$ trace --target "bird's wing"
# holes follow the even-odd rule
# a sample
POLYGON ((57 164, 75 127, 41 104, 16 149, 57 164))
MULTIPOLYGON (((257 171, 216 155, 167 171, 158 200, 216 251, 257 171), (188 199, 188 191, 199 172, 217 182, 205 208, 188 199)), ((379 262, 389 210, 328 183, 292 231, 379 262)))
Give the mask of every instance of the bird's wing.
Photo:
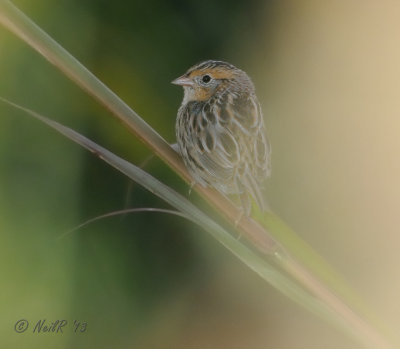
POLYGON ((259 104, 255 95, 245 95, 235 98, 231 98, 227 104, 227 108, 232 115, 231 122, 231 126, 240 146, 241 164, 241 172, 237 178, 238 184, 240 186, 255 199, 259 207, 264 210, 265 206, 261 191, 261 185, 265 178, 269 175, 270 169, 270 146, 266 137, 262 112, 259 104))
POLYGON ((261 111, 255 96, 248 95, 240 98, 232 94, 226 94, 201 106, 195 113, 192 109, 190 124, 196 136, 196 140, 193 144, 193 148, 189 152, 204 169, 204 174, 200 175, 218 189, 226 193, 239 193, 245 191, 250 193, 261 206, 259 184, 266 176, 269 154, 269 147, 265 137, 261 111))

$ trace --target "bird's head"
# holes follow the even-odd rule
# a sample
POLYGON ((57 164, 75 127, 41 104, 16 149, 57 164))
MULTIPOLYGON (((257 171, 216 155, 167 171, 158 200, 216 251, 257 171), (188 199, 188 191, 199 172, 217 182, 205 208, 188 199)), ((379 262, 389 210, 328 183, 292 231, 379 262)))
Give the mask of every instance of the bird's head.
POLYGON ((252 82, 245 72, 228 63, 222 61, 208 60, 209 61, 202 62, 192 67, 183 75, 171 82, 184 87, 184 103, 191 101, 206 101, 218 93, 222 93, 228 89, 232 92, 241 91, 253 92, 254 88, 252 82))

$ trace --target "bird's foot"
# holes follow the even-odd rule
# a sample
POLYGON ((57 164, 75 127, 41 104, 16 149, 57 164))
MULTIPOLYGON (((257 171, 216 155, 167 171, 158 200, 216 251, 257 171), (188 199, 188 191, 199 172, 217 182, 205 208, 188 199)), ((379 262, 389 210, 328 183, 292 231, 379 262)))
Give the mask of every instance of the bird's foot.
MULTIPOLYGON (((239 224, 244 215, 244 211, 241 209, 240 208, 240 213, 238 217, 235 219, 234 224, 234 225, 236 229, 239 224)), ((240 236, 239 237, 240 239, 240 236)))
POLYGON ((190 185, 190 187, 188 193, 190 195, 194 186, 196 185, 196 181, 192 181, 190 185))

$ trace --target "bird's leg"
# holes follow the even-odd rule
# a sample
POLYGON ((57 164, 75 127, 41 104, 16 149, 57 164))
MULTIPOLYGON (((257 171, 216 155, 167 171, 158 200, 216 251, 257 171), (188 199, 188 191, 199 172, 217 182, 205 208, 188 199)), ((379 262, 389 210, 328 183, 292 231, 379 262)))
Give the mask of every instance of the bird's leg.
MULTIPOLYGON (((179 155, 181 155, 180 150, 178 143, 173 143, 175 144, 170 144, 171 148, 176 151, 179 155)), ((196 184, 196 181, 194 180, 192 180, 190 186, 188 193, 189 197, 190 196, 193 188, 196 184)))
MULTIPOLYGON (((246 192, 239 195, 239 196, 241 203, 242 204, 238 207, 239 213, 239 217, 235 220, 234 225, 236 229, 244 215, 245 216, 249 218, 251 211, 251 202, 249 197, 247 193, 246 192)), ((236 239, 240 240, 242 236, 241 231, 236 239)))
MULTIPOLYGON (((248 196, 247 193, 243 193, 239 195, 239 196, 241 204, 238 208, 239 212, 240 212, 237 218, 234 223, 236 229, 243 217, 244 216, 249 217, 250 215, 251 204, 248 196)), ((240 240, 242 236, 241 232, 239 232, 237 239, 240 240)))
POLYGON ((248 193, 244 192, 239 195, 241 203, 241 207, 240 208, 242 212, 242 215, 240 216, 243 216, 243 214, 247 217, 249 217, 251 212, 251 201, 249 196, 248 193))
MULTIPOLYGON (((174 144, 170 144, 171 148, 175 151, 180 155, 181 155, 180 150, 178 143, 172 143, 174 144)), ((190 186, 188 193, 189 197, 191 193, 194 186, 196 185, 196 181, 194 180, 192 180, 190 186)))
MULTIPOLYGON (((238 217, 238 218, 235 219, 234 224, 235 228, 237 228, 237 227, 244 215, 244 213, 243 209, 239 208, 240 213, 238 217)), ((238 240, 240 239, 241 235, 241 233, 238 238, 238 240)))
POLYGON ((196 185, 196 181, 194 180, 192 180, 190 186, 188 193, 190 195, 194 186, 196 185))

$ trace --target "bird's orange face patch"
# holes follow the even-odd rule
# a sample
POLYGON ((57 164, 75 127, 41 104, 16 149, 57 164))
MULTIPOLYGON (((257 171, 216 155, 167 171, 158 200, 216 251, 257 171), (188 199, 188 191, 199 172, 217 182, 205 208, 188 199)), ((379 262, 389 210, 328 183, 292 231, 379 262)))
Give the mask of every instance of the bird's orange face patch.
MULTIPOLYGON (((209 75, 212 79, 217 80, 231 80, 234 76, 234 71, 217 67, 215 68, 211 68, 195 70, 189 73, 187 76, 194 81, 197 77, 205 75, 209 75)), ((195 96, 197 101, 203 101, 207 100, 212 97, 215 92, 215 85, 211 88, 207 86, 203 86, 196 83, 194 87, 195 91, 195 96)), ((218 88, 219 83, 216 87, 218 88)))
POLYGON ((207 100, 212 97, 213 91, 208 88, 202 87, 196 87, 195 90, 196 101, 203 101, 207 100))
POLYGON ((233 70, 229 69, 223 69, 216 67, 218 68, 213 68, 196 70, 192 71, 189 75, 190 78, 194 78, 198 76, 205 75, 209 75, 213 78, 218 80, 219 79, 229 79, 233 78, 234 74, 233 70))

